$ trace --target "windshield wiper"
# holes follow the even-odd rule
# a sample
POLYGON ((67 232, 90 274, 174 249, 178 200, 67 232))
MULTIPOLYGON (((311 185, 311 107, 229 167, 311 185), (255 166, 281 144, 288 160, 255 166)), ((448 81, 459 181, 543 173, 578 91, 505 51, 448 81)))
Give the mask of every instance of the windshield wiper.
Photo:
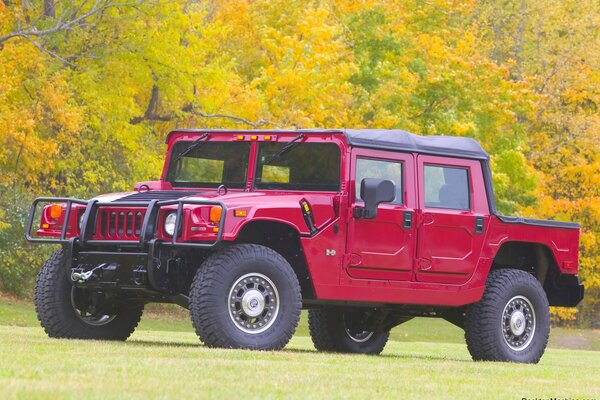
POLYGON ((264 162, 264 164, 270 164, 270 163, 279 159, 285 154, 291 150, 297 145, 300 144, 300 140, 304 138, 305 134, 300 134, 293 139, 289 142, 278 152, 272 155, 267 159, 264 162))
POLYGON ((178 154, 174 160, 174 161, 178 161, 179 160, 183 157, 188 154, 192 151, 200 147, 204 144, 203 140, 207 138, 208 137, 208 133, 204 133, 199 137, 192 142, 189 146, 180 153, 178 154))

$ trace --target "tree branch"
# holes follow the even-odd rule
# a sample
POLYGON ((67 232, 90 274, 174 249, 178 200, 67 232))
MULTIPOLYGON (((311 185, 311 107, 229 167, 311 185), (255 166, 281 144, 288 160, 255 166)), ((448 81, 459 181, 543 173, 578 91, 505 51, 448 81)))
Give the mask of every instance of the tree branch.
POLYGON ((84 22, 90 18, 110 8, 115 8, 132 6, 144 3, 144 0, 126 3, 114 3, 114 0, 97 0, 88 11, 78 16, 76 15, 81 9, 83 5, 87 3, 87 0, 83 0, 82 4, 76 9, 68 15, 60 15, 55 24, 50 28, 42 30, 30 26, 26 29, 19 30, 0 36, 0 45, 4 42, 16 38, 21 38, 30 39, 33 37, 39 37, 70 30, 79 24, 84 22))
MULTIPOLYGON (((206 113, 200 110, 199 107, 193 104, 188 104, 181 108, 181 111, 197 116, 208 119, 215 118, 220 118, 227 119, 235 123, 248 125, 255 129, 265 125, 270 125, 278 128, 280 125, 265 119, 261 119, 254 121, 238 116, 224 113, 206 113)), ((175 113, 165 114, 159 114, 156 110, 158 104, 159 92, 159 87, 154 85, 152 89, 151 97, 147 108, 143 116, 134 117, 130 119, 130 123, 135 125, 145 121, 170 121, 176 118, 175 113)))
POLYGON ((35 41, 29 37, 24 37, 27 41, 31 42, 37 49, 59 60, 65 64, 70 66, 74 68, 77 68, 77 66, 71 62, 62 57, 56 53, 50 50, 45 48, 35 41))
POLYGON ((198 116, 209 119, 210 118, 223 118, 228 119, 234 122, 239 124, 243 124, 251 126, 255 129, 265 125, 270 125, 275 127, 279 127, 279 125, 275 123, 265 119, 260 119, 254 122, 242 117, 237 116, 228 114, 220 113, 214 113, 212 114, 201 111, 191 104, 190 104, 182 108, 182 111, 198 116))

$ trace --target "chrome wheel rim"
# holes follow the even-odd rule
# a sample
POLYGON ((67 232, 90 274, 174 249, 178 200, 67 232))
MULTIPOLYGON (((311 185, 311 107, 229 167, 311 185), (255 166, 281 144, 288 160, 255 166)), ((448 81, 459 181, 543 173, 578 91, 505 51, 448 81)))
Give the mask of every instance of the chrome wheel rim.
POLYGON ((257 334, 265 331, 274 323, 278 316, 279 310, 279 297, 277 289, 273 282, 265 275, 258 273, 250 273, 239 278, 231 287, 228 297, 228 309, 230 318, 236 327, 243 332, 253 334, 257 334))
POLYGON ((87 324, 93 326, 102 326, 107 324, 113 321, 116 317, 116 315, 100 314, 96 314, 93 309, 91 309, 89 304, 87 307, 82 307, 77 300, 77 291, 85 291, 85 289, 77 288, 73 286, 71 290, 71 305, 74 311, 76 316, 82 321, 87 324))
POLYGON ((369 340, 374 334, 374 332, 370 331, 363 330, 353 329, 348 328, 348 324, 346 322, 346 314, 344 314, 344 321, 345 331, 348 337, 353 341, 357 343, 363 343, 369 340))
POLYGON ((526 297, 519 295, 510 299, 504 308, 502 315, 501 327, 505 343, 512 349, 516 351, 521 351, 528 347, 534 337, 536 325, 536 318, 534 309, 532 304, 526 297))

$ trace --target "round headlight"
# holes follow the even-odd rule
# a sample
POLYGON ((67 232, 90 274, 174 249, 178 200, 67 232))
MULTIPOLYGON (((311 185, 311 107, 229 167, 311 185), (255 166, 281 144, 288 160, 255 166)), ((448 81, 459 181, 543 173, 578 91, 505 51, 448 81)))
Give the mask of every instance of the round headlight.
POLYGON ((170 236, 174 236, 173 235, 175 231, 176 217, 176 212, 172 212, 168 214, 167 215, 164 222, 164 229, 166 233, 170 236))

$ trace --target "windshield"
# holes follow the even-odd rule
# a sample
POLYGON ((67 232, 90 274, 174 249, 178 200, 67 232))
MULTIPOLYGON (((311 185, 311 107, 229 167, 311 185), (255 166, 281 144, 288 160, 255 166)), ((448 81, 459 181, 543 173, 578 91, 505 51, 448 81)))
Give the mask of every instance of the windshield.
POLYGON ((257 168, 255 182, 255 189, 305 190, 310 191, 340 191, 340 149, 335 143, 304 143, 298 142, 294 143, 294 147, 277 157, 272 157, 281 152, 288 143, 276 143, 260 142, 259 147, 257 168))
POLYGON ((179 160, 175 156, 185 151, 193 143, 190 141, 180 141, 175 144, 171 151, 172 156, 170 162, 166 180, 176 187, 217 187, 222 184, 230 188, 245 188, 246 184, 249 158, 251 144, 247 142, 203 142, 202 146, 185 154, 179 160))

